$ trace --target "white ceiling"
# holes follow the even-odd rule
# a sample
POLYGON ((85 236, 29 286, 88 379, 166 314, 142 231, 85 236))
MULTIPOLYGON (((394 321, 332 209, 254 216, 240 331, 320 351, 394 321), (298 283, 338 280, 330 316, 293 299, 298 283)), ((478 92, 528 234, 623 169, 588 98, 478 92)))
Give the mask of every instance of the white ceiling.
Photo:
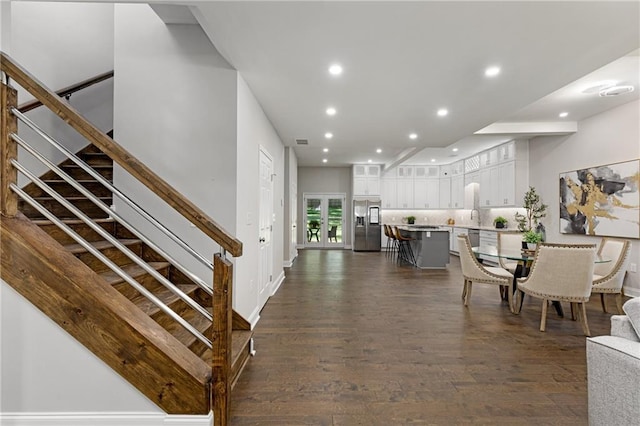
POLYGON ((451 148, 458 147, 458 159, 515 137, 571 132, 577 121, 639 97, 640 2, 543 2, 501 2, 365 1, 281 2, 201 2, 192 11, 221 54, 238 70, 251 89, 286 146, 295 146, 295 139, 309 139, 309 145, 294 148, 300 166, 342 166, 369 161, 389 165, 402 161, 439 164, 455 161, 451 148), (599 79, 612 79, 637 86, 634 93, 607 98, 581 93, 584 87, 599 79), (502 74, 492 79, 484 77, 485 67, 499 64, 502 74), (340 77, 330 76, 328 66, 339 62, 345 70, 340 77), (435 113, 441 107, 449 109, 449 115, 441 119, 435 113), (324 113, 330 105, 339 111, 331 118, 324 113), (560 111, 570 112, 565 119, 557 118, 560 111), (325 131, 335 134, 331 141, 324 138, 325 131), (419 135, 415 141, 407 138, 412 131, 419 135), (482 135, 473 134, 485 128, 482 135))

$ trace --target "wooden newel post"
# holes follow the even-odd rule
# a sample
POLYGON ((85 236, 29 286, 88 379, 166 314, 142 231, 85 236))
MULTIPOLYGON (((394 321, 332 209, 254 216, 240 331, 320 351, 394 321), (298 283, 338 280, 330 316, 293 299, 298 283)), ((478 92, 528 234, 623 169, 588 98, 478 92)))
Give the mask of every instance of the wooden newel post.
POLYGON ((0 90, 0 101, 1 103, 0 118, 0 213, 5 216, 12 217, 16 215, 18 203, 17 196, 9 188, 11 183, 17 183, 17 170, 11 164, 11 160, 17 157, 17 144, 10 136, 11 133, 17 133, 17 118, 10 111, 12 107, 17 107, 17 91, 2 82, 0 90))
POLYGON ((228 260, 223 258, 220 254, 215 254, 214 259, 213 310, 212 353, 212 400, 214 416, 214 426, 224 426, 228 425, 230 415, 231 369, 231 342, 232 320, 232 288, 233 266, 228 260))

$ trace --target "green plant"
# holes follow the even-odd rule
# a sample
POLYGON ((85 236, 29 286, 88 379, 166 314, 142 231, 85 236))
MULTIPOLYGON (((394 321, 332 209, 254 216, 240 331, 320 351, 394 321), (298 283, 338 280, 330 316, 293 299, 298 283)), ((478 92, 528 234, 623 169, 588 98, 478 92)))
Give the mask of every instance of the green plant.
POLYGON ((408 216, 406 217, 407 223, 411 224, 415 223, 416 217, 414 216, 408 216))
POLYGON ((320 228, 320 222, 317 220, 310 220, 309 223, 309 227, 313 229, 318 228, 320 228))
POLYGON ((532 230, 528 230, 530 231, 526 231, 523 235, 523 241, 527 243, 536 244, 540 243, 542 239, 542 235, 532 230))
POLYGON ((504 224, 506 224, 508 222, 507 219, 501 216, 499 216, 495 218, 493 222, 494 222, 494 225, 499 223, 504 224))
POLYGON ((515 218, 518 224, 518 230, 524 232, 534 230, 540 219, 546 216, 546 209, 548 206, 542 202, 534 187, 530 187, 524 196, 523 207, 526 211, 524 215, 520 213, 515 213, 515 218))

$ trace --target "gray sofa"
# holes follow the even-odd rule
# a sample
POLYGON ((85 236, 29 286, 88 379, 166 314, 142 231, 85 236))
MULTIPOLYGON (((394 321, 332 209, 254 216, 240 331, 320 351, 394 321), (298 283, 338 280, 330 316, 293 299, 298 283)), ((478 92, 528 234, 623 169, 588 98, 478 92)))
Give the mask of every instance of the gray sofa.
POLYGON ((640 338, 634 329, 630 320, 626 315, 614 315, 611 319, 611 335, 587 338, 586 348, 587 358, 589 425, 593 426, 604 425, 609 426, 640 425, 640 338))

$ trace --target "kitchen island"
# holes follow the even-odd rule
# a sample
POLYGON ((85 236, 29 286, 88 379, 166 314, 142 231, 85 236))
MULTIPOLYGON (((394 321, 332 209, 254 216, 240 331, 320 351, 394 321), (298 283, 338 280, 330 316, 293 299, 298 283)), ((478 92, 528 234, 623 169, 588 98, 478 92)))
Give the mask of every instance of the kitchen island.
POLYGON ((440 229, 440 227, 419 225, 405 225, 398 227, 402 234, 413 239, 410 243, 416 262, 416 266, 423 269, 446 269, 449 262, 449 231, 440 229))

